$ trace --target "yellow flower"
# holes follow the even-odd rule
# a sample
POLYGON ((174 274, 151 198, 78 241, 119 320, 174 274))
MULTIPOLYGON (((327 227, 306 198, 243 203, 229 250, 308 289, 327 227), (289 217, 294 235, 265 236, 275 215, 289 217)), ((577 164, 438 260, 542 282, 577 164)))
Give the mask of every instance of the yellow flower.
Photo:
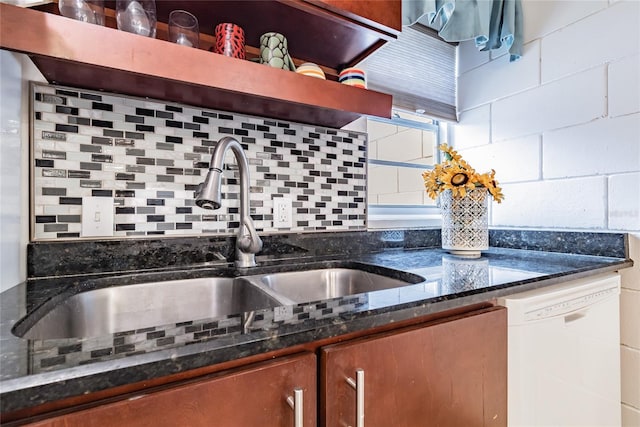
POLYGON ((480 185, 487 188, 496 202, 499 203, 505 198, 500 187, 495 179, 495 170, 492 169, 490 173, 481 174, 477 176, 477 180, 480 185))
POLYGON ((473 171, 473 168, 464 160, 460 157, 456 163, 457 163, 457 165, 464 169, 471 171, 473 171))
POLYGON ((504 194, 502 192, 501 188, 496 186, 497 187, 490 187, 489 190, 493 198, 497 203, 501 203, 504 198, 504 194))
POLYGON ((453 162, 457 162, 461 160, 461 155, 460 155, 451 147, 450 147, 446 144, 441 144, 439 147, 441 151, 443 151, 445 155, 445 159, 448 161, 453 162))
POLYGON ((456 150, 446 144, 442 144, 438 147, 444 154, 444 160, 440 164, 436 164, 432 170, 426 171, 422 174, 426 192, 434 200, 443 190, 451 190, 455 197, 466 197, 467 191, 478 187, 486 187, 496 202, 500 203, 504 198, 502 190, 495 179, 495 170, 482 174, 478 174, 461 156, 456 150))
POLYGON ((465 197, 467 189, 474 189, 475 185, 472 181, 473 171, 470 172, 457 166, 452 166, 451 168, 447 169, 441 178, 443 190, 451 190, 454 197, 456 196, 465 197))
POLYGON ((451 184, 455 186, 460 186, 465 184, 469 181, 469 177, 466 173, 460 172, 459 172, 451 176, 451 184))
POLYGON ((493 184, 492 185, 493 177, 488 173, 484 173, 486 174, 477 174, 476 178, 479 184, 483 186, 483 187, 490 188, 493 184))
POLYGON ((434 200, 437 196, 439 184, 437 180, 438 175, 435 169, 431 171, 427 171, 422 174, 426 191, 429 196, 434 200))

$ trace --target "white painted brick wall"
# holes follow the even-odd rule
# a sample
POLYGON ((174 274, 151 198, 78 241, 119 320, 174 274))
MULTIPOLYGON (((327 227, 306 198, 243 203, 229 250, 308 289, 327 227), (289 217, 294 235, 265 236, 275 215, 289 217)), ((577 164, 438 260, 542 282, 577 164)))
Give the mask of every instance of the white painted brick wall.
MULTIPOLYGON (((422 158, 422 135, 420 129, 408 129, 392 135, 387 136, 383 138, 376 138, 377 144, 377 153, 379 159, 395 161, 408 161, 422 158)), ((374 135, 370 130, 368 135, 374 135)))
POLYGON ((368 169, 368 190, 370 195, 374 194, 389 193, 397 192, 398 185, 397 178, 397 174, 394 168, 370 165, 368 169))
POLYGON ((425 203, 424 191, 423 190, 415 192, 404 192, 388 194, 379 194, 378 199, 379 203, 383 204, 404 205, 410 204, 417 205, 424 205, 425 203))
MULTIPOLYGON (((639 321, 637 317, 640 312, 640 297, 640 267, 626 269, 621 271, 623 292, 620 298, 622 309, 620 315, 622 328, 626 331, 621 336, 622 402, 622 423, 623 427, 640 426, 640 347, 632 346, 633 336, 633 327, 638 333, 639 321), (627 339, 627 335, 632 335, 631 341, 627 339)), ((629 233, 629 257, 636 261, 636 266, 640 257, 640 233, 629 233)))
MULTIPOLYGON (((628 329, 640 326, 628 324, 636 320, 639 310, 637 297, 640 293, 640 268, 621 270, 623 292, 621 296, 621 328, 626 330, 621 337, 622 344, 621 349, 622 389, 622 425, 626 427, 632 427, 640 426, 640 347, 633 347, 627 339, 628 329), (626 312, 631 309, 631 313, 626 312)), ((637 262, 640 258, 640 233, 629 233, 629 256, 637 262)))
POLYGON ((477 171, 482 172, 490 171, 492 169, 496 169, 496 179, 502 184, 513 182, 533 181, 540 179, 540 136, 535 135, 521 138, 463 150, 461 152, 463 158, 469 162, 477 171))
POLYGON ((640 349, 640 311, 636 310, 635 308, 640 306, 640 291, 632 290, 623 288, 620 297, 621 302, 620 309, 622 314, 621 329, 621 340, 622 344, 636 349, 640 349))
POLYGON ((422 172, 420 169, 404 168, 398 168, 398 192, 424 192, 424 182, 422 176, 422 172))
POLYGON ((496 141, 542 132, 546 130, 556 129, 587 122, 602 117, 606 114, 606 66, 600 67, 579 73, 498 101, 492 104, 492 139, 496 141))
POLYGON ((468 110, 461 113, 459 119, 459 126, 452 127, 452 132, 456 147, 462 149, 475 146, 489 144, 491 135, 490 132, 490 117, 491 112, 490 105, 487 104, 474 109, 468 110))
POLYGON ((461 75, 458 80, 458 105, 461 112, 503 97, 538 86, 540 80, 538 63, 540 54, 540 43, 536 41, 525 46, 522 58, 514 63, 509 63, 508 55, 503 56, 461 75))
MULTIPOLYGON (((436 134, 429 130, 424 130, 370 120, 367 120, 367 128, 369 144, 369 158, 387 161, 393 161, 424 165, 431 165, 437 142, 436 134)), ((398 205, 411 204, 416 205, 433 204, 426 198, 422 176, 422 168, 410 168, 369 164, 368 195, 370 204, 393 204, 398 205)))
POLYGON ((542 39, 542 82, 548 82, 563 76, 596 66, 601 64, 637 53, 640 47, 640 3, 636 0, 630 0, 617 3, 599 13, 576 22, 542 39))
POLYGON ((387 123, 380 122, 373 120, 365 120, 365 131, 375 136, 374 139, 379 139, 398 133, 398 126, 387 123))
POLYGON ((607 8, 609 4, 607 0, 566 0, 560 1, 522 0, 523 14, 525 19, 524 32, 524 38, 525 42, 538 39, 597 12, 607 8))
POLYGON ((629 172, 640 170, 640 113, 613 119, 607 118, 599 119, 589 123, 543 133, 543 175, 544 179, 596 175, 629 172))
POLYGON ((626 346, 622 346, 621 351, 621 363, 622 369, 629 373, 621 378, 621 391, 625 401, 630 405, 637 407, 640 407, 640 351, 626 346))
MULTIPOLYGON (((622 287, 628 289, 640 291, 640 269, 636 268, 631 268, 629 269, 625 269, 620 272, 622 280, 622 287)), ((640 233, 629 233, 629 257, 637 262, 640 260, 640 233)))
POLYGON ((459 47, 459 96, 460 126, 469 125, 468 129, 454 129, 454 143, 475 167, 494 167, 504 183, 505 201, 500 205, 492 203, 491 226, 630 231, 630 257, 636 261, 634 268, 623 270, 623 291, 621 296, 622 384, 622 427, 640 426, 640 157, 640 0, 523 0, 526 51, 520 63, 510 64, 503 58, 476 52, 465 42, 459 47), (538 75, 538 82, 531 86, 531 77, 538 75), (485 118, 491 127, 487 138, 485 118), (537 156, 532 148, 541 143, 537 156), (521 78, 520 87, 514 80, 521 78))
POLYGON ((367 151, 367 155, 369 159, 378 159, 377 152, 377 142, 375 141, 371 141, 368 137, 367 151))
POLYGON ((640 410, 634 408, 627 404, 623 403, 622 408, 622 427, 635 427, 640 426, 640 410))
POLYGON ((606 189, 606 177, 589 177, 563 180, 541 181, 511 184, 504 184, 503 189, 506 199, 500 204, 493 203, 491 225, 521 227, 530 225, 545 228, 567 228, 600 229, 604 228, 606 224, 606 200, 604 196, 606 189))
POLYGON ((490 58, 490 53, 485 51, 484 52, 478 51, 473 40, 460 42, 458 49, 458 75, 466 73, 466 72, 483 64, 489 62, 490 58))
MULTIPOLYGON (((608 208, 609 221, 608 228, 615 230, 636 230, 640 229, 640 172, 611 176, 609 179, 608 196, 609 203, 608 208)), ((636 260, 640 263, 640 257, 636 260)))
POLYGON ((422 158, 416 162, 418 163, 425 164, 425 158, 430 164, 434 164, 434 157, 438 149, 437 145, 438 143, 437 138, 435 133, 431 131, 422 130, 422 158))
POLYGON ((640 112, 640 55, 637 54, 609 64, 608 81, 608 89, 609 117, 615 117, 633 113, 640 112))

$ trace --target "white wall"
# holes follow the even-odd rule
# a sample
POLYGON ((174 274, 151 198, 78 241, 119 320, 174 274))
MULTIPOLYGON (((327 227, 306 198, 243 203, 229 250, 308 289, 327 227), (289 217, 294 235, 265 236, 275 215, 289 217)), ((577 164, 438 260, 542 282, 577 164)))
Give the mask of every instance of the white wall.
POLYGON ((24 264, 25 257, 21 233, 21 225, 23 216, 22 207, 24 198, 28 198, 28 193, 23 193, 21 178, 22 162, 22 128, 21 123, 22 87, 21 80, 22 76, 20 58, 6 51, 0 51, 0 165, 0 292, 22 281, 26 278, 24 264))
POLYGON ((460 125, 455 128, 453 142, 467 160, 479 170, 495 168, 498 180, 504 185, 505 202, 492 205, 491 226, 498 227, 626 231, 631 233, 631 256, 636 262, 635 268, 624 270, 621 312, 623 426, 640 426, 640 25, 640 3, 636 0, 522 0, 525 20, 525 45, 523 59, 511 64, 503 52, 477 52, 472 43, 464 42, 459 47, 458 91, 459 95, 460 125))
MULTIPOLYGON (((430 130, 419 129, 368 119, 366 125, 366 131, 368 135, 368 153, 369 159, 373 159, 425 165, 433 165, 434 153, 437 143, 437 134, 430 130), (402 150, 397 149, 401 143, 402 150)), ((417 169, 369 164, 368 169, 368 203, 386 205, 435 205, 434 201, 429 198, 424 190, 424 182, 417 169)))
POLYGON ((2 75, 0 81, 0 245, 0 269, 1 273, 0 291, 16 284, 23 280, 25 276, 20 267, 22 263, 20 242, 21 202, 20 180, 14 178, 21 176, 21 127, 20 123, 21 115, 21 73, 20 62, 12 55, 5 51, 0 51, 0 68, 2 75))
POLYGON ((18 284, 26 279, 26 247, 29 240, 29 188, 28 184, 29 164, 29 81, 46 81, 27 57, 0 49, 0 292, 18 284))

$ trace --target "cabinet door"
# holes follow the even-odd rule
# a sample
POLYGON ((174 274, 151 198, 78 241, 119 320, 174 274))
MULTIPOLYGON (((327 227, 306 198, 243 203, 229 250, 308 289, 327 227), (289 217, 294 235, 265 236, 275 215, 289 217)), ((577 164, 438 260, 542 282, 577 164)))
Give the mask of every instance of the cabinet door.
POLYGON ((413 427, 506 426, 507 380, 507 333, 506 310, 496 307, 428 325, 323 348, 321 352, 321 426, 356 426, 356 390, 346 382, 346 378, 356 379, 356 369, 364 371, 364 418, 366 427, 413 427))
POLYGON ((310 353, 299 356, 285 357, 227 374, 213 377, 149 394, 76 412, 35 423, 31 426, 70 427, 80 426, 84 427, 139 426, 158 427, 162 426, 219 427, 294 426, 294 412, 287 402, 288 396, 293 396, 295 387, 303 389, 303 426, 315 427, 317 402, 316 383, 316 356, 310 353))

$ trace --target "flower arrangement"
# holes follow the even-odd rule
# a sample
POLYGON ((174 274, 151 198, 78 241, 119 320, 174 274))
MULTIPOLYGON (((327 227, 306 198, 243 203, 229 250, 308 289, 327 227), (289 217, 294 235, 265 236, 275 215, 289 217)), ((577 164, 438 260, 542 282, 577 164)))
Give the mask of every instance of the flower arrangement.
POLYGON ((438 147, 444 154, 444 161, 435 165, 433 170, 425 171, 422 175, 427 194, 433 199, 436 199, 439 194, 446 190, 451 190, 454 197, 465 197, 468 190, 485 187, 496 202, 500 203, 504 198, 502 191, 495 179, 495 170, 482 174, 477 173, 467 162, 463 160, 460 154, 451 147, 446 144, 442 144, 438 147))

